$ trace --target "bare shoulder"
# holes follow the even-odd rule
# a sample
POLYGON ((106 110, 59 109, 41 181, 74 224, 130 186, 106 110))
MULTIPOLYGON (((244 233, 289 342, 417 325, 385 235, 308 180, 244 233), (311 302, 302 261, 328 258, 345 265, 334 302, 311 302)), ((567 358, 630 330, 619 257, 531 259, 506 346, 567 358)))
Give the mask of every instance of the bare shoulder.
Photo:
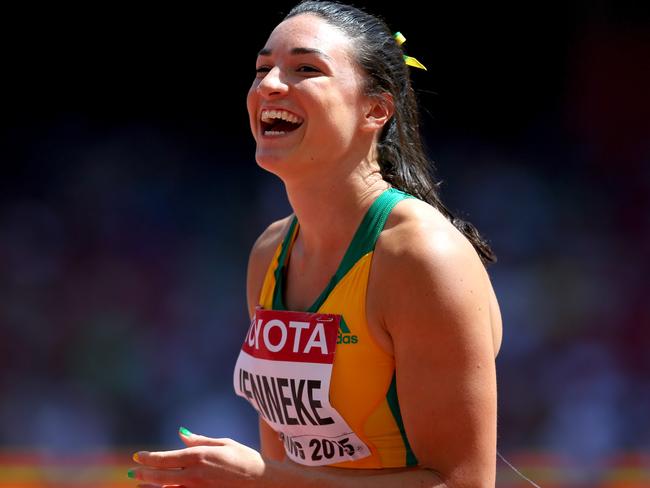
MULTIPOLYGON (((379 304, 386 304, 381 311, 381 324, 392 337, 413 326, 414 322, 402 320, 418 311, 439 319, 436 329, 442 332, 448 324, 457 327, 462 316, 471 317, 475 325, 478 318, 492 331, 494 347, 497 351, 500 340, 500 317, 497 304, 488 274, 479 256, 470 242, 444 215, 427 203, 414 199, 409 199, 401 202, 394 208, 378 241, 373 260, 376 296, 379 304)), ((425 322, 431 325, 434 321, 430 318, 425 322)))
POLYGON ((249 255, 247 277, 247 296, 249 313, 251 313, 261 289, 267 268, 278 246, 286 233, 292 219, 293 214, 272 223, 262 232, 253 245, 249 255))
POLYGON ((250 252, 250 260, 255 261, 259 259, 264 260, 268 255, 269 261, 272 256, 277 246, 283 238, 294 215, 292 214, 270 224, 257 238, 250 252))
POLYGON ((412 264, 425 264, 428 269, 432 267, 443 268, 460 266, 464 268, 468 266, 484 271, 484 267, 478 255, 469 241, 455 226, 436 209, 430 205, 417 199, 408 199, 402 201, 395 207, 390 216, 377 244, 378 255, 383 263, 395 271, 403 270, 405 265, 412 264))

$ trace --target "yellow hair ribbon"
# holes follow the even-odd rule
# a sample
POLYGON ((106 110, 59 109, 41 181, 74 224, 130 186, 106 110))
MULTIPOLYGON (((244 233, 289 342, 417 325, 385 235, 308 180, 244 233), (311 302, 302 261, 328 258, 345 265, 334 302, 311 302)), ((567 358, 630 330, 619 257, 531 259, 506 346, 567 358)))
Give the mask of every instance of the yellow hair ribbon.
MULTIPOLYGON (((403 57, 406 64, 410 66, 425 70, 427 70, 425 66, 413 57, 404 55, 403 57)), ((398 31, 393 36, 398 45, 401 46, 406 40, 402 33, 398 31)))
POLYGON ((412 57, 404 55, 404 59, 406 64, 420 69, 427 70, 425 66, 422 64, 416 59, 412 57))

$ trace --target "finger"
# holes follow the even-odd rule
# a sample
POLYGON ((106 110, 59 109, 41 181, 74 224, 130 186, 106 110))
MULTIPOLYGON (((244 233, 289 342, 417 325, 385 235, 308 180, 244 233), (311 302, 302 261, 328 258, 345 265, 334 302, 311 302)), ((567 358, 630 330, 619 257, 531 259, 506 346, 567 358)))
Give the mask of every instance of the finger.
POLYGON ((180 436, 184 443, 188 448, 202 446, 223 446, 227 445, 232 442, 230 439, 220 438, 220 439, 203 436, 195 434, 189 437, 180 436))
POLYGON ((170 485, 173 486, 183 485, 183 481, 186 481, 187 475, 182 469, 159 469, 143 467, 131 469, 128 476, 137 480, 147 482, 144 484, 152 484, 157 487, 170 485))
POLYGON ((230 439, 224 438, 212 438, 200 435, 195 434, 191 432, 183 427, 181 427, 178 432, 181 439, 188 447, 199 446, 221 446, 226 445, 232 442, 230 439))
POLYGON ((133 455, 133 460, 142 465, 157 468, 182 468, 190 466, 194 464, 198 461, 196 450, 186 448, 177 450, 152 452, 146 451, 139 451, 133 455))

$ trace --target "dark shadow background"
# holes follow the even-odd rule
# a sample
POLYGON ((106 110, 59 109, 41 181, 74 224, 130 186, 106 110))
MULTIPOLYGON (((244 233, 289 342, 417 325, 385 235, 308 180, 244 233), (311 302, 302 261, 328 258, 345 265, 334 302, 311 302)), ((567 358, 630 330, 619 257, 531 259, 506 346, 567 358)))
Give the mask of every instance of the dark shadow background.
MULTIPOLYGON (((207 7, 94 6, 7 13, 2 41, 3 78, 0 157, 0 447, 63 452, 177 445, 178 426, 216 437, 227 436, 257 446, 256 419, 251 408, 233 393, 230 376, 248 323, 245 305, 245 270, 249 247, 269 222, 290 212, 280 181, 256 167, 244 98, 253 77, 255 54, 291 2, 221 7, 217 16, 207 7)), ((650 25, 647 7, 612 1, 430 4, 426 8, 419 2, 361 2, 406 36, 405 51, 428 66, 428 72, 412 71, 420 101, 427 147, 437 164, 445 201, 487 235, 500 259, 489 271, 502 306, 505 340, 497 361, 500 385, 499 442, 502 453, 541 450, 594 466, 618 453, 650 448, 650 309, 648 305, 650 262, 650 25)))

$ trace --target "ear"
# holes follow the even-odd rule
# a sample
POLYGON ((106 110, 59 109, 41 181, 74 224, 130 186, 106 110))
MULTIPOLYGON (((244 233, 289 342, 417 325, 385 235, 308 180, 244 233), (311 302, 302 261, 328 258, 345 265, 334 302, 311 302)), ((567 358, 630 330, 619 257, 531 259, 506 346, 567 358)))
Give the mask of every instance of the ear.
POLYGON ((383 127, 390 119, 394 112, 394 104, 392 95, 383 92, 382 94, 368 99, 368 102, 365 107, 363 129, 370 131, 380 131, 383 127))

